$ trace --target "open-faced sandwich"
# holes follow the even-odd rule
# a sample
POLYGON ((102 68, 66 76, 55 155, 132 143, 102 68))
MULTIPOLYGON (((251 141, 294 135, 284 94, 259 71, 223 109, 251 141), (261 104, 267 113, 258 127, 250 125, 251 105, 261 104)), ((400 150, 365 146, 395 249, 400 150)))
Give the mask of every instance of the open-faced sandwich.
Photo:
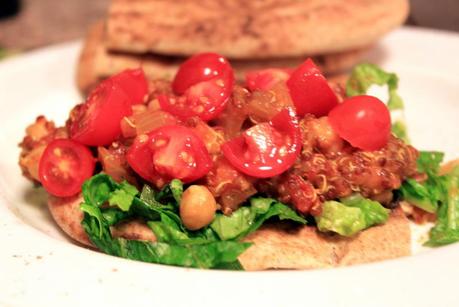
POLYGON ((27 130, 21 145, 20 165, 25 176, 44 187, 49 194, 48 207, 58 225, 76 241, 112 255, 149 262, 190 267, 258 270, 265 269, 301 269, 340 266, 410 255, 410 238, 408 215, 418 221, 437 220, 427 244, 439 245, 458 241, 459 235, 456 225, 459 221, 459 171, 451 167, 440 174, 441 152, 419 152, 408 143, 403 122, 391 119, 391 111, 401 112, 403 105, 397 93, 397 77, 366 63, 355 68, 345 88, 328 82, 310 59, 293 70, 275 68, 247 73, 245 84, 236 84, 231 64, 223 57, 214 53, 202 53, 191 57, 181 65, 173 81, 148 80, 141 69, 129 69, 103 81, 90 93, 85 102, 74 106, 64 127, 58 127, 41 115, 27 130), (390 95, 387 104, 365 92, 374 84, 387 86, 390 95))

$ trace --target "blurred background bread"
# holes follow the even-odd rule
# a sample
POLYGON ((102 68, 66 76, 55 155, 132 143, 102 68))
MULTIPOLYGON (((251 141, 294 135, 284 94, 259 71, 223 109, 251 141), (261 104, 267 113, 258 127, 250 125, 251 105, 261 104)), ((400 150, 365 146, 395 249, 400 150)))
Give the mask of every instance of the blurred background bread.
POLYGON ((233 59, 245 59, 300 56, 339 52, 361 48, 375 42, 384 34, 403 23, 408 14, 408 0, 387 0, 383 1, 361 0, 250 0, 179 0, 175 1, 153 0, 113 0, 109 12, 107 24, 107 45, 108 49, 138 53, 151 52, 160 54, 188 56, 203 50, 216 52, 233 59))
MULTIPOLYGON (((106 40, 105 23, 101 21, 90 27, 83 47, 81 53, 77 70, 77 83, 79 88, 83 93, 87 93, 92 87, 100 81, 129 67, 142 67, 148 79, 171 79, 175 74, 179 66, 186 58, 184 57, 164 55, 149 53, 138 54, 109 50, 106 45, 106 40)), ((369 48, 369 45, 361 48, 340 52, 311 56, 322 71, 329 75, 336 75, 355 65, 361 57, 369 48)), ((281 57, 261 59, 230 59, 232 65, 236 72, 236 76, 239 80, 243 80, 244 76, 247 71, 271 67, 295 67, 305 60, 306 56, 298 56, 296 57, 281 57)))
POLYGON ((408 0, 391 0, 381 1, 359 0, 255 0, 251 1, 237 0, 178 0, 174 1, 156 0, 112 0, 106 19, 92 26, 88 32, 78 65, 77 82, 79 88, 84 94, 101 80, 122 70, 131 67, 143 67, 149 79, 172 78, 181 62, 187 57, 196 53, 211 51, 219 53, 228 58, 235 69, 238 79, 242 79, 246 71, 271 67, 294 67, 310 56, 326 75, 336 75, 346 71, 359 62, 365 52, 385 34, 403 23, 409 12, 408 0))

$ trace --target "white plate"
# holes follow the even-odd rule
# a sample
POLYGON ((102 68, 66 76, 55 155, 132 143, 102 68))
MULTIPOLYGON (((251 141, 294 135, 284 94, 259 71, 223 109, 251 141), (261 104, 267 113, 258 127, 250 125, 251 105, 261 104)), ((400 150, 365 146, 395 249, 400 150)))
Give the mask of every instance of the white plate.
MULTIPOLYGON (((91 251, 69 243, 64 235, 55 226, 45 208, 44 194, 22 178, 17 164, 18 152, 17 144, 23 136, 24 129, 38 114, 44 114, 62 124, 71 106, 80 100, 74 85, 74 68, 80 44, 73 43, 45 49, 0 63, 0 146, 1 150, 0 173, 0 306, 209 306, 279 306, 298 305, 321 306, 457 306, 456 294, 459 272, 459 245, 425 251, 415 256, 372 264, 336 269, 308 271, 228 272, 187 269, 148 264, 116 258, 91 251)), ((397 73, 401 80, 401 93, 406 102, 408 123, 414 144, 421 149, 434 149, 446 151, 449 158, 459 157, 458 121, 459 117, 459 36, 449 33, 416 30, 405 28, 388 35, 368 58, 397 73)))

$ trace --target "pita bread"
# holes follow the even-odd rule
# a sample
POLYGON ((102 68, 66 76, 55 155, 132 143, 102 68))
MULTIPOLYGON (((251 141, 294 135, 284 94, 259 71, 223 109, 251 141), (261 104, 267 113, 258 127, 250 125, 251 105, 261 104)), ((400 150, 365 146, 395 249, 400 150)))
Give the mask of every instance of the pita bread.
MULTIPOLYGON (((110 52, 105 48, 105 30, 103 21, 91 26, 86 39, 85 44, 80 56, 77 72, 77 84, 79 89, 84 93, 88 93, 88 91, 102 80, 123 70, 129 68, 142 67, 148 79, 162 79, 171 80, 174 76, 184 58, 178 57, 172 57, 150 54, 137 55, 124 53, 110 52)), ((341 73, 357 64, 369 47, 365 47, 357 50, 353 50, 332 54, 328 54, 317 56, 313 56, 313 60, 326 75, 341 73)), ((271 67, 296 67, 308 57, 306 56, 291 58, 284 58, 257 60, 230 60, 239 80, 243 80, 247 71, 271 67)))
MULTIPOLYGON (((320 233, 313 227, 307 226, 293 227, 289 224, 283 223, 265 225, 254 233, 246 237, 243 241, 254 242, 252 246, 238 258, 245 269, 250 271, 272 269, 310 269, 343 266, 382 260, 410 255, 410 244, 411 238, 408 220, 400 209, 395 209, 392 213, 388 221, 383 225, 372 227, 351 238, 344 238, 320 233)), ((83 197, 61 198, 50 196, 48 206, 55 221, 71 238, 87 246, 93 247, 81 225, 83 214, 79 207, 83 197)), ((112 236, 155 242, 155 236, 148 226, 139 221, 133 221, 112 227, 112 236)))
POLYGON ((149 52, 168 55, 187 56, 204 51, 211 51, 219 53, 231 59, 251 59, 281 57, 296 57, 314 54, 325 54, 357 49, 373 44, 386 33, 403 23, 409 11, 409 0, 370 1, 366 0, 254 0, 250 1, 242 0, 181 0, 175 1, 153 0, 113 0, 109 10, 107 32, 107 47, 112 50, 134 53, 144 53, 149 52))

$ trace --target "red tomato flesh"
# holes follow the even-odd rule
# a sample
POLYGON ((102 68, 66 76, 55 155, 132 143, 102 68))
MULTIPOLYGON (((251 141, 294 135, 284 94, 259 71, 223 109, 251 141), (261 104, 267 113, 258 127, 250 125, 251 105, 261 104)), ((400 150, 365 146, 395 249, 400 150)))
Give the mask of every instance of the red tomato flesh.
POLYGON ((370 151, 377 150, 383 147, 387 144, 390 135, 391 123, 390 113, 385 104, 377 98, 372 96, 363 95, 349 98, 334 108, 329 114, 329 121, 332 127, 338 134, 342 138, 347 141, 353 146, 361 149, 370 151))
POLYGON ((101 83, 92 91, 84 104, 80 107, 70 125, 70 134, 72 139, 88 146, 97 146, 108 145, 117 139, 121 133, 120 121, 124 116, 128 116, 132 114, 131 101, 119 85, 109 78, 101 83))
POLYGON ((245 77, 246 79, 246 84, 247 88, 251 91, 259 90, 268 91, 272 89, 276 84, 280 82, 284 82, 288 80, 293 69, 283 68, 270 68, 266 69, 248 72, 245 77))
POLYGON ((74 141, 66 139, 57 139, 48 144, 39 162, 39 178, 41 183, 48 193, 60 197, 66 197, 75 195, 81 191, 81 187, 85 180, 89 179, 93 175, 95 164, 95 160, 90 150, 85 146, 74 141))
POLYGON ((186 183, 200 178, 208 173, 212 166, 212 161, 202 140, 189 128, 181 126, 173 125, 159 128, 151 132, 147 135, 141 135, 137 137, 127 153, 127 160, 130 166, 141 176, 145 179, 156 184, 159 178, 165 178, 165 180, 170 180, 176 178, 181 180, 186 183))
POLYGON ((110 78, 115 83, 124 91, 129 98, 132 104, 140 104, 144 102, 145 97, 148 93, 148 83, 145 76, 144 71, 140 68, 135 69, 127 69, 115 75, 110 78))
POLYGON ((238 170, 250 176, 261 178, 273 177, 282 173, 288 169, 293 165, 300 153, 301 147, 301 136, 297 120, 293 110, 285 109, 280 112, 268 123, 262 123, 254 126, 245 131, 242 135, 225 143, 222 148, 224 155, 231 164, 238 170))
POLYGON ((229 63, 220 55, 213 53, 204 53, 193 56, 181 65, 172 85, 174 91, 177 96, 172 96, 160 95, 158 99, 162 109, 182 119, 187 119, 191 117, 198 117, 205 121, 216 118, 224 109, 232 93, 234 82, 234 73, 229 63))
POLYGON ((311 59, 307 59, 304 63, 294 70, 287 82, 291 97, 294 103, 296 109, 297 115, 302 116, 309 113, 319 117, 327 115, 330 110, 338 104, 338 98, 330 87, 327 81, 320 71, 316 66, 311 59))

